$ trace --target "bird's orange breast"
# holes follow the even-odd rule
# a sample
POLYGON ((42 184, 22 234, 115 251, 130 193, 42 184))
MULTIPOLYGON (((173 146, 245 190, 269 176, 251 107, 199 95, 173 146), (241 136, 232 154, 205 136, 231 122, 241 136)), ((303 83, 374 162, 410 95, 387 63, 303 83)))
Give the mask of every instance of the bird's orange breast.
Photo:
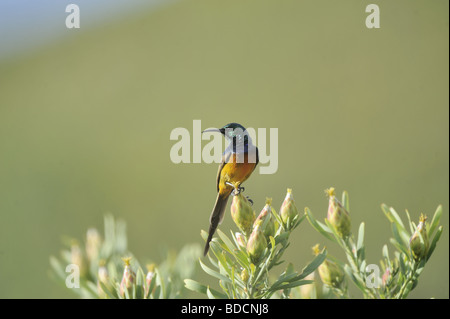
POLYGON ((246 153, 242 163, 238 163, 236 159, 236 155, 234 152, 230 157, 229 161, 224 166, 220 174, 219 189, 219 193, 230 193, 234 188, 225 183, 228 182, 238 186, 246 180, 251 174, 255 168, 257 163, 248 163, 248 156, 246 153))

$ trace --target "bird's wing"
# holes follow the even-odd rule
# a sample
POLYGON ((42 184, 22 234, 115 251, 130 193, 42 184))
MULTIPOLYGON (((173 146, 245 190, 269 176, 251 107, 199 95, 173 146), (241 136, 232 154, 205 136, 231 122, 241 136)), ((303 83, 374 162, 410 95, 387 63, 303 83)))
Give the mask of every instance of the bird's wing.
POLYGON ((253 170, 255 169, 259 162, 259 151, 257 147, 255 145, 256 151, 256 161, 255 166, 253 170))
POLYGON ((253 172, 256 168, 259 162, 259 152, 258 147, 254 146, 253 146, 255 150, 256 154, 256 158, 255 161, 256 159, 255 165, 252 171, 253 172))
POLYGON ((226 163, 228 163, 229 159, 231 155, 231 152, 225 152, 222 157, 222 160, 220 165, 219 166, 217 176, 217 190, 219 193, 219 184, 220 182, 221 172, 226 163))

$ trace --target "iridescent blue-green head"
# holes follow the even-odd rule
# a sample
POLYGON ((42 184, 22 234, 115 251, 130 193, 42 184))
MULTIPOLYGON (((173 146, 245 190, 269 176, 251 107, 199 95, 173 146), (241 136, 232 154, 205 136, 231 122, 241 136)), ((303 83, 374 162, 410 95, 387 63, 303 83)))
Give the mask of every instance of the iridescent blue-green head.
POLYGON ((246 129, 241 125, 237 123, 229 123, 219 129, 209 129, 202 132, 219 132, 224 135, 226 139, 232 141, 236 143, 242 143, 247 144, 250 139, 250 138, 246 129))

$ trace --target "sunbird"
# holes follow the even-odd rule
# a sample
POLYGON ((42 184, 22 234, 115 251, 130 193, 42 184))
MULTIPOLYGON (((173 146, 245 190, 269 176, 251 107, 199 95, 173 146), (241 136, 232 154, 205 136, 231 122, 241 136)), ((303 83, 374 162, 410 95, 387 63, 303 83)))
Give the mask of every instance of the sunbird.
POLYGON ((240 185, 246 181, 255 169, 259 161, 258 148, 253 143, 245 128, 241 125, 237 123, 230 123, 219 129, 209 129, 202 132, 219 132, 224 135, 226 139, 230 142, 223 154, 217 175, 217 189, 218 195, 212 212, 210 218, 210 222, 209 233, 204 250, 204 257, 208 252, 210 242, 218 226, 223 220, 225 209, 227 205, 228 199, 231 194, 236 195, 245 189, 240 185))

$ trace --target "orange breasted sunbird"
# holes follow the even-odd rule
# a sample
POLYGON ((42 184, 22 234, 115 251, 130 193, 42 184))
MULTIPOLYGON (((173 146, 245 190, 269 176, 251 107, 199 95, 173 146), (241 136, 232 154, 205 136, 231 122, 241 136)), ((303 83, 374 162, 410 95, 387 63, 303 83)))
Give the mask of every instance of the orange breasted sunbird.
POLYGON ((230 123, 219 129, 209 129, 202 132, 219 132, 224 135, 226 139, 230 142, 223 154, 220 166, 219 167, 217 177, 217 189, 218 195, 212 212, 210 218, 210 222, 209 233, 204 250, 204 256, 208 253, 210 242, 219 224, 222 222, 228 199, 231 194, 236 195, 245 188, 240 185, 248 179, 258 164, 259 160, 258 148, 253 143, 245 128, 241 125, 237 123, 230 123))

